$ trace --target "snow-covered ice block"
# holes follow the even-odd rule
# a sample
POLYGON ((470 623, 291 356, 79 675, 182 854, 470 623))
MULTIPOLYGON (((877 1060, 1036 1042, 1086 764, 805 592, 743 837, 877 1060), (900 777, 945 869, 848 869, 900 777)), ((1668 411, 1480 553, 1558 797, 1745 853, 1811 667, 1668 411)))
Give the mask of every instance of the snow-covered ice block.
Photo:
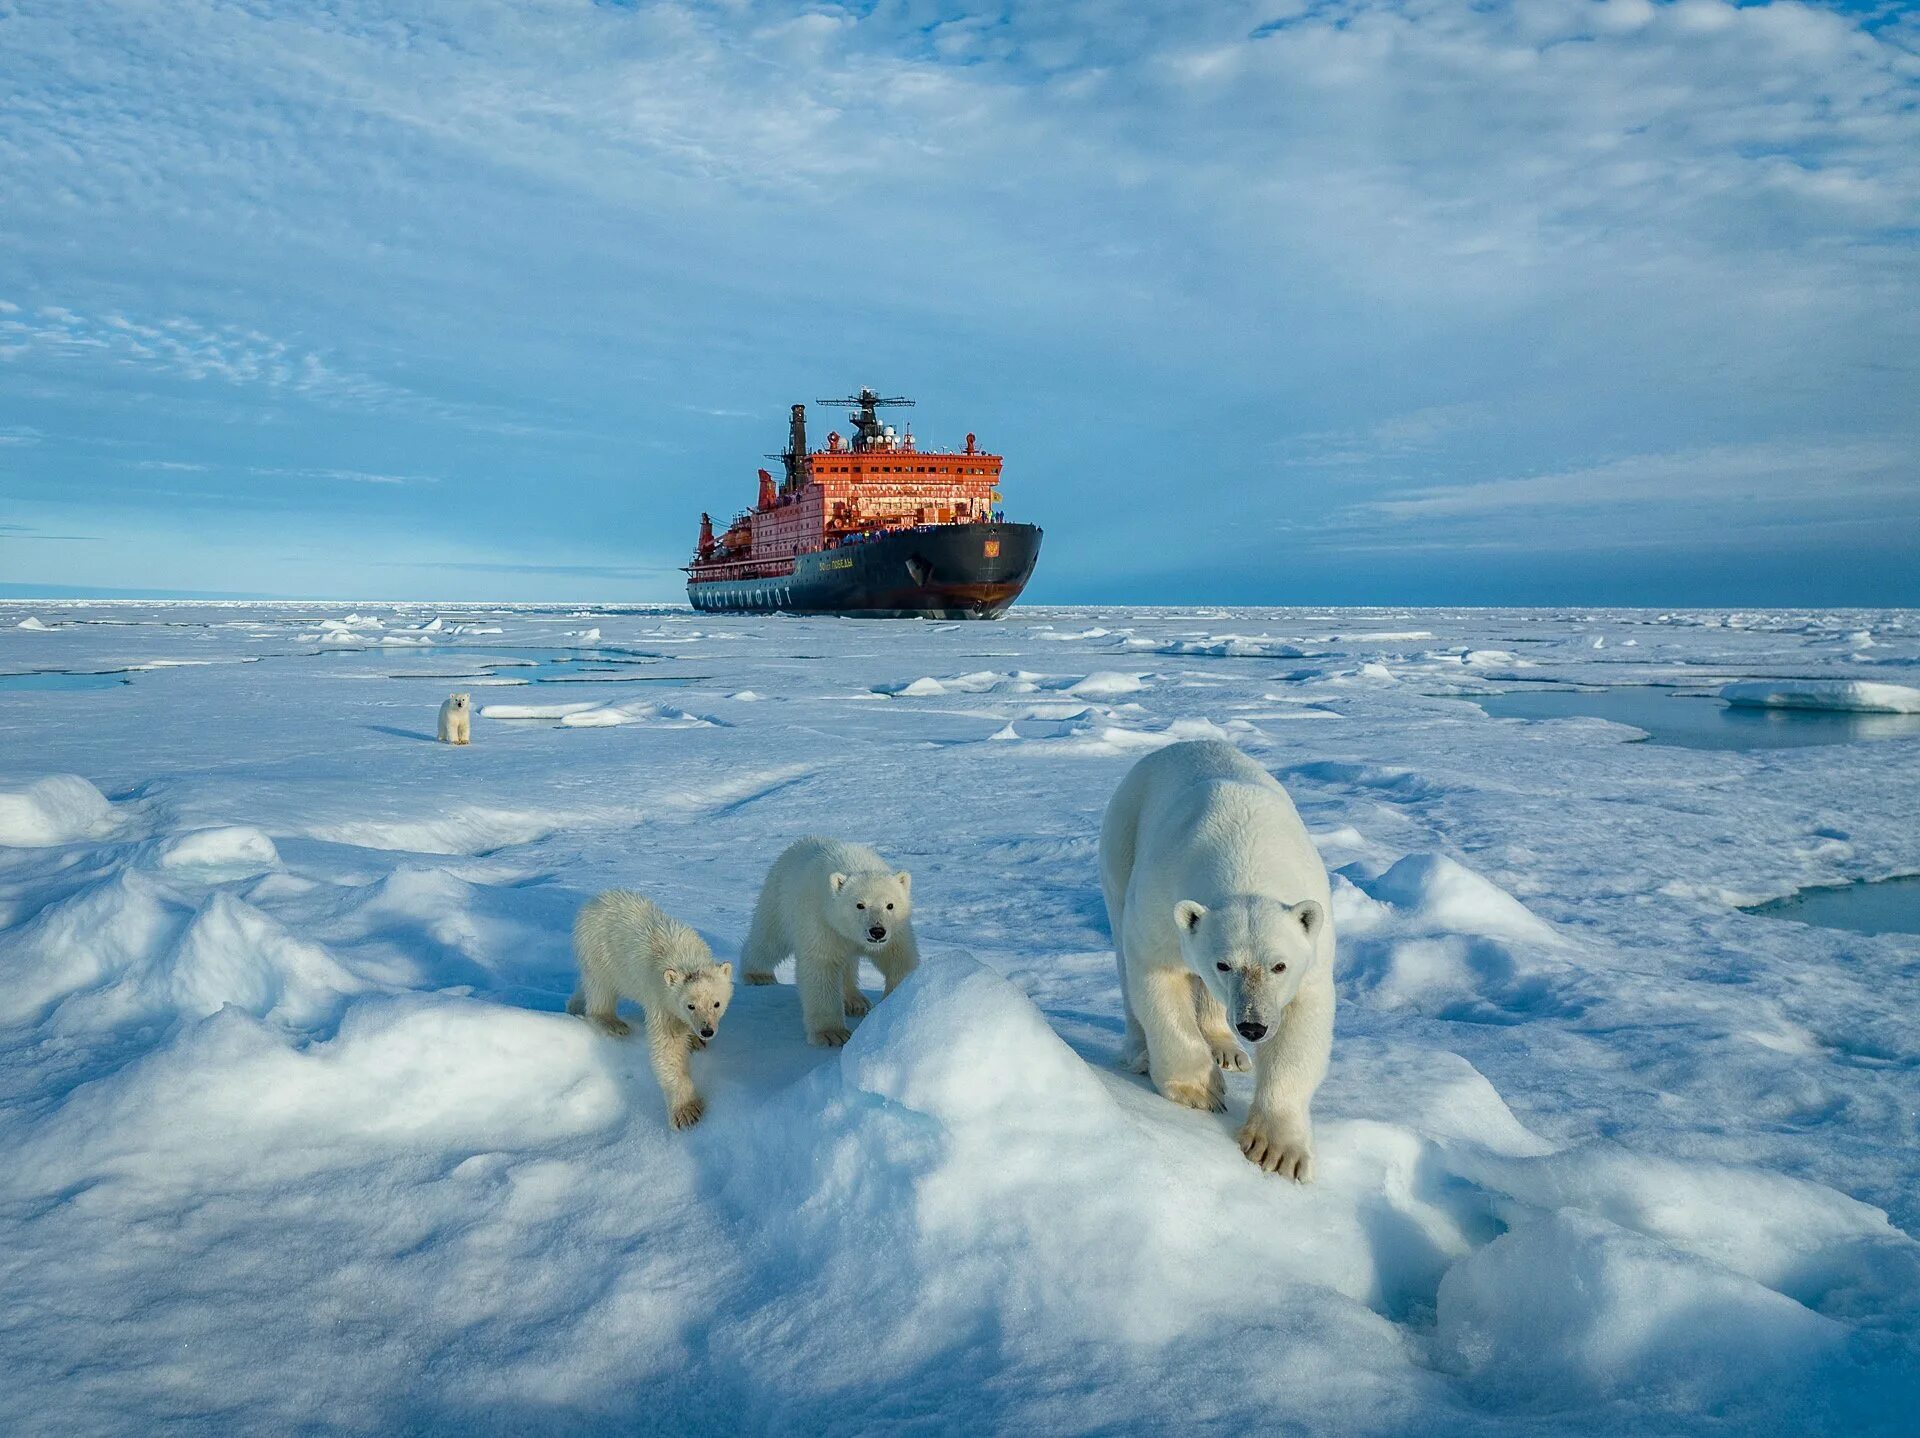
POLYGON ((598 700, 537 705, 523 704, 494 704, 482 706, 479 712, 482 718, 509 720, 559 720, 573 714, 584 713, 602 707, 598 700))
MULTIPOLYGON (((536 1147, 603 1128, 623 1115, 633 1096, 601 1052, 592 1030, 576 1020, 457 997, 400 995, 367 997, 348 1008, 335 1037, 300 1048, 275 1027, 230 1007, 185 1030, 176 1042, 77 1092, 15 1155, 10 1179, 21 1188, 50 1192, 101 1181, 186 1192, 211 1182, 223 1191, 401 1155, 466 1154, 536 1147)), ((322 1208, 340 1194, 315 1192, 322 1208)))
POLYGON ((1525 1406, 1558 1407, 1652 1392, 1697 1406, 1738 1392, 1754 1393, 1840 1349, 1847 1330, 1760 1283, 1590 1214, 1563 1210, 1516 1228, 1449 1269, 1438 1288, 1436 1344, 1451 1364, 1474 1381, 1486 1399, 1525 1406))
POLYGON ((255 875, 276 868, 280 859, 270 836, 251 826, 222 826, 190 831, 162 841, 156 857, 161 868, 181 875, 211 880, 225 880, 255 875))
POLYGON ((54 1027, 64 1033, 94 1032, 205 1016, 230 1006, 298 1028, 322 1022, 336 1012, 343 998, 371 986, 318 944, 295 935, 268 914, 230 893, 216 892, 196 909, 137 871, 123 868, 40 911, 0 959, 0 1021, 25 1021, 57 1008, 54 1027))
POLYGON ((102 836, 116 827, 110 803, 101 792, 81 776, 58 773, 26 781, 0 779, 0 846, 25 847, 49 847, 102 836))
POLYGON ((1407 854, 1378 877, 1358 885, 1372 897, 1420 918, 1432 927, 1547 944, 1558 942, 1553 929, 1507 892, 1455 860, 1439 853, 1407 854))
POLYGON ((1723 686, 1718 693, 1723 700, 1737 707, 1798 709, 1851 712, 1920 714, 1920 689, 1902 685, 1842 679, 1780 680, 1742 681, 1723 686))

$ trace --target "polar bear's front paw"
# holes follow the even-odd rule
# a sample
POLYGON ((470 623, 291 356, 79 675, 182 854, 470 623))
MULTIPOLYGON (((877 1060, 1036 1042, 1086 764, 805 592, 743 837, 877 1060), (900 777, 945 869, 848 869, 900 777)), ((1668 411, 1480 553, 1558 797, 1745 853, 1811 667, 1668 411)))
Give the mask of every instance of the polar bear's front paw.
POLYGON ((1229 1072, 1250 1072, 1252 1068, 1252 1061, 1244 1051, 1234 1044, 1211 1045, 1214 1061, 1221 1070, 1229 1072))
POLYGON ((627 1037, 631 1031, 629 1023, 615 1016, 594 1016, 592 1020, 603 1032, 614 1037, 627 1037))
POLYGON ((846 996, 844 1002, 845 1011, 850 1016, 856 1018, 863 1017, 871 1011, 871 1002, 861 993, 856 991, 846 996))
POLYGON ((1238 1141, 1246 1157, 1264 1170, 1300 1183, 1312 1182, 1313 1173, 1312 1148, 1309 1130, 1299 1121, 1252 1113, 1239 1132, 1238 1141))
POLYGON ((851 1038, 851 1031, 843 1025, 836 1025, 809 1032, 808 1041, 811 1045, 836 1048, 845 1045, 851 1038))
POLYGON ((673 1106, 670 1111, 670 1124, 676 1130, 686 1129, 698 1123, 704 1114, 704 1100, 696 1094, 673 1106))
POLYGON ((1225 1109, 1224 1083, 1217 1071, 1211 1069, 1204 1080, 1196 1081, 1175 1080, 1160 1086, 1163 1096, 1175 1103, 1202 1111, 1219 1112, 1225 1109))

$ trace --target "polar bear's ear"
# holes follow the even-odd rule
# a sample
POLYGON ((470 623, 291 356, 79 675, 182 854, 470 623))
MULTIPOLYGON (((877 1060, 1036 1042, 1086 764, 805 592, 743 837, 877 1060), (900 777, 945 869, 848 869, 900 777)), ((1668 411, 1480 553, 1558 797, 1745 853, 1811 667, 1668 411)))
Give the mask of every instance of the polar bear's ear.
POLYGON ((1191 933, 1208 911, 1205 907, 1193 901, 1182 900, 1175 905, 1174 914, 1177 924, 1183 931, 1191 933))
POLYGON ((829 877, 829 883, 831 891, 837 894, 842 890, 847 881, 849 876, 842 872, 834 872, 829 877))
POLYGON ((897 873, 895 877, 904 892, 910 893, 911 887, 911 876, 910 872, 904 870, 897 873))
POLYGON ((721 977, 729 979, 732 977, 733 969, 731 962, 722 962, 716 966, 716 968, 721 977))
POLYGON ((676 987, 681 981, 683 976, 676 968, 667 968, 662 973, 662 978, 668 987, 676 987))
POLYGON ((1307 936, 1311 938, 1323 927, 1326 915, 1321 905, 1314 901, 1304 901, 1294 907, 1293 914, 1307 936))

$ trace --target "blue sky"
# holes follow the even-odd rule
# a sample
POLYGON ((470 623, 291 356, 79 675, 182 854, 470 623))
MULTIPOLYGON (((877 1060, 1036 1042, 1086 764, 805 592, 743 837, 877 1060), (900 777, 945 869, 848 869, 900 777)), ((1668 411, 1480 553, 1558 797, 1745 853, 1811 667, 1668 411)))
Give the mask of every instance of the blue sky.
POLYGON ((1920 25, 1911 6, 1301 1, 858 6, 722 3, 0 0, 0 593, 168 591, 335 597, 677 599, 699 512, 744 505, 791 402, 871 384, 917 397, 921 439, 955 444, 968 429, 1007 457, 1007 508, 1048 528, 1034 601, 1731 604, 1920 603, 1920 25))

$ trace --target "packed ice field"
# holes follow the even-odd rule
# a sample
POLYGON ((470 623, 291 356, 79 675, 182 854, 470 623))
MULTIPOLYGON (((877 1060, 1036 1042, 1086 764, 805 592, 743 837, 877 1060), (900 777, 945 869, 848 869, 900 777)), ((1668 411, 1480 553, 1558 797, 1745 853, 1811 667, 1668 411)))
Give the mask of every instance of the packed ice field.
POLYGON ((0 1428, 35 1434, 155 1432, 1901 1433, 1920 1399, 1920 938, 1819 928, 1744 908, 1809 887, 1920 871, 1920 737, 1898 730, 1844 742, 1715 749, 1658 743, 1601 718, 1496 719, 1471 700, 1496 691, 1648 685, 1896 714, 1920 681, 1920 614, 1022 609, 992 625, 714 617, 676 609, 40 603, 0 605, 0 920, 0 1428), (1234 1145, 1250 1078, 1230 1074, 1225 1115, 1180 1109, 1116 1066, 1123 1019, 1095 861, 1101 809, 1129 765, 1158 744, 1203 735, 1231 740, 1288 787, 1333 875, 1340 1007, 1331 1073, 1316 1102, 1316 1183, 1262 1174, 1234 1145), (572 917, 599 890, 639 888, 734 957, 767 865, 802 834, 859 839, 910 871, 923 966, 835 1051, 806 1046, 791 983, 738 989, 714 1044, 692 1060, 707 1116, 672 1132, 644 1050, 567 1016, 572 917), (436 708, 452 690, 474 694, 471 747, 433 743, 436 708))

